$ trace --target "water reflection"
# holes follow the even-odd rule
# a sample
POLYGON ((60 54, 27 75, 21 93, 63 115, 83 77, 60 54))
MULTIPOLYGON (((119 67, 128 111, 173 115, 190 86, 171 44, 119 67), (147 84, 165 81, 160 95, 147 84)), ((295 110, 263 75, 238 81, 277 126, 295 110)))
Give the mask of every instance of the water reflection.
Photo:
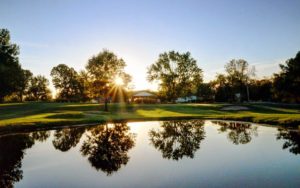
POLYGON ((90 163, 95 169, 100 170, 104 172, 108 175, 110 175, 114 172, 118 171, 122 165, 126 165, 129 160, 128 151, 135 145, 134 138, 134 134, 129 133, 129 128, 126 123, 114 123, 116 124, 95 127, 91 128, 88 135, 81 148, 81 151, 84 156, 88 156, 88 159, 90 163))
POLYGON ((278 128, 277 140, 283 140, 285 141, 282 147, 284 149, 289 149, 290 152, 297 155, 298 154, 300 154, 300 134, 299 130, 292 130, 284 129, 280 128, 279 130, 278 128))
POLYGON ((37 132, 33 132, 28 135, 34 140, 41 142, 45 142, 50 136, 50 131, 35 131, 37 132))
MULTIPOLYGON (((128 153, 135 145, 136 135, 130 131, 130 127, 126 122, 121 123, 107 124, 87 128, 83 127, 66 128, 53 131, 39 131, 12 135, 0 136, 0 187, 13 187, 17 182, 22 180, 23 174, 27 177, 31 175, 34 183, 38 178, 26 171, 27 162, 23 165, 25 169, 23 173, 22 162, 27 151, 29 154, 24 161, 36 160, 35 156, 32 159, 27 149, 33 147, 36 142, 46 142, 35 148, 34 152, 41 152, 37 156, 51 156, 47 161, 41 159, 42 163, 51 163, 52 156, 62 157, 58 153, 65 152, 63 155, 67 157, 73 157, 74 152, 68 152, 72 147, 81 154, 74 157, 75 162, 72 161, 66 165, 66 168, 57 168, 57 174, 62 175, 68 173, 73 174, 67 170, 79 169, 86 163, 80 163, 83 156, 88 162, 92 170, 88 168, 88 173, 93 173, 102 172, 111 178, 119 178, 124 174, 120 173, 119 176, 110 176, 128 164, 131 156, 142 156, 141 152, 154 147, 161 153, 163 158, 174 160, 178 161, 183 158, 196 158, 193 160, 181 160, 183 165, 185 162, 198 164, 199 160, 206 161, 209 167, 210 155, 221 154, 225 151, 228 145, 236 144, 245 144, 250 143, 254 136, 258 136, 257 127, 250 123, 233 122, 223 121, 214 121, 211 123, 218 124, 217 129, 208 127, 210 123, 204 125, 204 121, 200 120, 182 120, 178 121, 164 121, 157 125, 156 123, 150 126, 143 126, 133 130, 143 129, 140 135, 142 139, 150 140, 150 144, 137 144, 134 152, 128 153), (215 139, 219 133, 225 134, 230 142, 227 142, 225 137, 221 137, 226 142, 220 142, 219 138, 212 142, 211 140, 215 139), (216 143, 220 145, 224 150, 211 153, 211 147, 214 149, 216 143), (195 157, 197 151, 199 151, 201 143, 206 146, 201 152, 201 156, 195 157), (203 140, 207 137, 212 138, 203 143, 203 140), (55 147, 59 152, 53 152, 53 147, 55 147), (144 132, 148 133, 149 138, 144 136, 144 132), (204 150, 209 147, 210 150, 204 150)), ((260 131, 264 133, 260 135, 266 148, 275 147, 270 151, 274 152, 274 156, 279 156, 282 152, 281 148, 294 154, 300 154, 300 133, 298 130, 280 129, 268 127, 262 129, 260 126, 260 131), (266 133, 272 136, 276 135, 276 139, 284 142, 275 142, 274 137, 266 136, 263 137, 266 133), (273 137, 273 141, 268 140, 273 137)), ((149 164, 153 164, 161 159, 161 154, 139 158, 138 160, 143 160, 146 169, 149 164), (153 160, 147 165, 147 160, 153 160)), ((247 148, 255 147, 260 142, 252 142, 247 148)), ((158 168, 154 168, 154 173, 149 167, 149 174, 155 174, 158 168)), ((136 172, 126 173, 125 179, 136 172)), ((40 169, 36 168, 35 175, 39 176, 40 169)), ((260 159, 261 155, 249 152, 260 159)), ((55 165, 49 169, 56 172, 55 165)), ((231 155, 239 157, 239 153, 234 153, 231 155)), ((130 167, 134 167, 136 161, 132 160, 133 165, 130 167)), ((183 168, 189 168, 189 166, 182 165, 183 168)), ((30 168, 34 168, 31 163, 29 163, 30 168)), ((163 164, 161 168, 168 168, 169 166, 164 167, 163 164)), ((237 171, 239 171, 240 166, 237 166, 237 171)), ((251 168, 256 164, 253 162, 251 168)), ((94 181, 98 183, 99 178, 94 181)), ((167 160, 162 160, 162 164, 167 160)), ((292 174, 297 174, 297 170, 292 174)), ((200 168, 196 168, 201 172, 200 168)))
POLYGON ((205 137, 205 133, 203 125, 205 121, 199 120, 182 120, 180 121, 166 121, 162 122, 161 129, 157 130, 153 129, 149 131, 150 140, 155 148, 162 152, 163 159, 164 158, 176 160, 182 159, 184 157, 193 158, 195 153, 200 147, 200 143, 205 137))
POLYGON ((234 144, 237 145, 241 144, 245 144, 249 143, 252 139, 253 136, 258 136, 257 130, 257 126, 253 126, 251 123, 239 122, 219 121, 213 121, 211 122, 220 126, 219 132, 220 131, 221 133, 226 132, 228 132, 227 138, 234 144))
POLYGON ((22 162, 21 162, 23 158, 25 153, 25 149, 32 147, 34 143, 34 141, 32 137, 31 137, 27 134, 23 134, 19 135, 7 136, 0 137, 0 187, 13 187, 13 183, 20 181, 23 177, 23 171, 21 170, 22 166, 22 162))
POLYGON ((67 151, 78 144, 81 138, 85 131, 85 128, 83 127, 78 127, 76 128, 67 128, 55 131, 54 135, 54 139, 52 142, 54 147, 59 150, 63 152, 67 151))

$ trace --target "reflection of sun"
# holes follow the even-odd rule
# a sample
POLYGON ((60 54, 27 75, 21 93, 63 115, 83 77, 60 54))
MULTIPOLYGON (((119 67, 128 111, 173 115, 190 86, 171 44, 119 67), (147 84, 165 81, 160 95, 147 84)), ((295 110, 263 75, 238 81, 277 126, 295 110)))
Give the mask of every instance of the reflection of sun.
POLYGON ((119 86, 120 86, 124 85, 124 81, 123 80, 121 77, 116 77, 114 81, 115 84, 119 86))

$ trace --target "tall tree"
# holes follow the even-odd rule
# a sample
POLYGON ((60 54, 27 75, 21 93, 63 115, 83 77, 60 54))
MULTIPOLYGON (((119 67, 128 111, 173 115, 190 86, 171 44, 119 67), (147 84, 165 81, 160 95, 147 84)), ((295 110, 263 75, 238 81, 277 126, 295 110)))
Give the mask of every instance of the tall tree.
POLYGON ((246 60, 240 59, 233 59, 225 65, 225 69, 227 73, 227 77, 229 82, 233 88, 234 92, 238 92, 243 95, 245 93, 244 88, 246 89, 246 94, 248 102, 249 100, 249 90, 248 86, 251 76, 254 76, 255 74, 255 68, 253 67, 250 68, 248 63, 246 60))
POLYGON ((50 99, 51 97, 51 93, 48 87, 49 85, 49 81, 43 76, 39 75, 37 76, 36 76, 31 79, 30 86, 29 85, 27 100, 41 101, 45 101, 50 99))
POLYGON ((19 48, 16 44, 12 44, 10 41, 10 34, 8 30, 6 29, 0 29, 0 89, 0 102, 3 102, 4 97, 7 95, 11 94, 16 91, 18 87, 22 77, 22 73, 21 64, 20 66, 18 57, 19 53, 19 48))
POLYGON ((116 84, 116 79, 122 79, 123 86, 126 86, 131 81, 131 77, 124 71, 126 64, 124 60, 119 58, 112 52, 107 50, 104 50, 97 55, 90 58, 86 67, 87 72, 90 78, 91 84, 90 83, 92 98, 104 98, 105 104, 105 111, 108 111, 108 105, 110 95, 112 90, 116 84))
POLYGON ((29 70, 22 70, 22 74, 21 79, 19 85, 19 87, 17 89, 19 97, 19 99, 22 103, 23 99, 24 94, 28 93, 28 91, 30 83, 31 80, 33 75, 31 71, 29 70))
POLYGON ((158 81, 160 84, 160 93, 165 94, 168 100, 174 102, 176 98, 181 97, 185 97, 192 94, 196 92, 198 85, 202 83, 202 71, 197 65, 196 60, 192 58, 190 52, 182 53, 171 51, 160 54, 158 60, 148 68, 148 79, 150 82, 154 81, 158 81))
POLYGON ((282 101, 285 102, 300 102, 300 55, 300 51, 296 54, 295 58, 288 59, 285 63, 280 65, 281 71, 280 73, 276 74, 274 74, 274 85, 273 83, 274 90, 274 94, 277 99, 282 101))
POLYGON ((230 101, 243 100, 247 99, 249 102, 250 98, 249 85, 251 80, 255 75, 255 68, 254 66, 250 67, 247 61, 242 59, 232 59, 232 60, 228 62, 225 66, 225 68, 226 74, 222 74, 218 75, 215 81, 213 81, 216 91, 216 100, 221 101, 230 101), (235 94, 240 94, 240 96, 237 100, 237 95, 235 94))
POLYGON ((59 93, 58 92, 58 97, 60 100, 73 101, 79 101, 83 92, 83 87, 80 82, 78 73, 76 72, 74 68, 71 68, 64 64, 60 64, 57 66, 52 68, 51 72, 52 80, 53 83, 56 89, 58 89, 59 93))

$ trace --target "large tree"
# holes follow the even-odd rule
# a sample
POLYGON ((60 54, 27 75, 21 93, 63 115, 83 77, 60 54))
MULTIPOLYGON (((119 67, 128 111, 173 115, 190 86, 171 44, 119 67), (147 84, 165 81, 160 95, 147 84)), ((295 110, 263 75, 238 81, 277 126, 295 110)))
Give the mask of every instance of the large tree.
POLYGON ((55 87, 59 91, 58 95, 58 99, 68 101, 77 101, 81 99, 81 95, 83 92, 83 86, 82 86, 80 81, 79 80, 79 76, 75 69, 67 66, 68 65, 63 64, 59 64, 58 66, 52 68, 51 72, 52 80, 53 83, 55 87))
POLYGON ((40 101, 45 101, 50 99, 51 97, 51 93, 48 87, 49 85, 49 81, 43 76, 40 75, 33 77, 31 80, 28 91, 27 100, 40 101))
POLYGON ((241 97, 245 98, 246 95, 249 102, 249 90, 248 85, 251 78, 251 77, 255 75, 255 68, 253 67, 249 67, 249 65, 247 61, 243 59, 233 59, 225 65, 225 69, 227 73, 227 76, 228 80, 232 87, 234 92, 236 93, 240 93, 242 95, 241 97))
POLYGON ((150 82, 154 81, 158 81, 160 84, 160 93, 165 95, 168 100, 174 102, 176 98, 181 97, 185 97, 192 94, 196 92, 198 85, 202 83, 202 71, 197 65, 196 60, 192 58, 190 52, 182 53, 171 51, 160 54, 158 60, 148 68, 148 79, 150 82))
POLYGON ((215 81, 213 81, 216 91, 216 100, 223 101, 233 101, 237 100, 236 98, 236 94, 240 93, 240 98, 238 99, 245 100, 250 100, 249 89, 249 85, 252 78, 255 74, 255 68, 254 66, 250 67, 247 61, 242 59, 232 59, 232 60, 228 62, 225 66, 225 74, 221 74, 217 75, 217 77, 215 81))
POLYGON ((21 66, 19 63, 18 54, 19 56, 19 48, 16 44, 12 44, 10 41, 10 34, 8 30, 6 29, 0 29, 0 89, 0 102, 3 102, 3 100, 5 96, 14 93, 12 92, 16 92, 22 77, 23 72, 22 71, 21 66))
POLYGON ((105 111, 108 111, 108 107, 107 105, 110 96, 113 92, 111 91, 120 83, 116 83, 116 81, 122 81, 122 85, 123 87, 127 86, 131 79, 130 75, 126 74, 124 70, 126 64, 123 59, 119 58, 112 52, 107 50, 103 50, 103 51, 89 59, 87 66, 86 64, 86 69, 90 79, 90 90, 92 98, 103 98, 105 102, 105 111))
POLYGON ((280 73, 276 74, 274 74, 274 85, 273 83, 274 89, 274 94, 277 99, 286 102, 300 102, 300 55, 300 51, 296 54, 295 58, 288 59, 285 63, 280 65, 281 71, 280 73))

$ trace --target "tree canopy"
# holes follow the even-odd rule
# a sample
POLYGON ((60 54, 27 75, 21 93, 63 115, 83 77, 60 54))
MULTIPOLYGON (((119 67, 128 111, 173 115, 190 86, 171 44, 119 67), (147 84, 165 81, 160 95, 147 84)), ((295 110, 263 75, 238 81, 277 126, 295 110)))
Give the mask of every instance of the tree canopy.
POLYGON ((111 94, 112 90, 116 84, 115 81, 118 78, 122 79, 123 83, 123 87, 127 86, 131 80, 131 76, 124 71, 126 64, 124 60, 118 57, 112 52, 107 50, 103 50, 103 51, 89 59, 87 66, 86 64, 86 69, 89 77, 90 83, 90 89, 91 97, 94 98, 96 97, 105 99, 105 110, 107 110, 107 104, 110 93, 111 94))
POLYGON ((0 102, 2 102, 5 96, 11 94, 17 90, 21 82, 22 76, 23 74, 21 66, 19 63, 18 54, 19 56, 19 47, 15 44, 11 43, 10 38, 10 34, 8 30, 6 29, 0 29, 0 89, 0 102))
POLYGON ((55 67, 53 67, 51 71, 52 81, 55 87, 59 92, 57 97, 61 100, 70 101, 75 101, 80 99, 83 92, 83 86, 80 81, 78 73, 76 72, 74 68, 71 68, 64 64, 60 64, 55 67))
POLYGON ((51 97, 51 93, 48 87, 49 86, 49 82, 47 78, 41 75, 36 75, 38 76, 32 77, 28 90, 28 94, 26 99, 30 101, 46 101, 50 99, 51 97))
POLYGON ((218 74, 216 78, 213 82, 214 87, 215 85, 216 91, 216 100, 219 101, 234 101, 245 100, 245 99, 249 100, 249 83, 251 79, 255 74, 255 67, 249 67, 249 65, 247 61, 243 59, 232 59, 232 60, 228 62, 225 66, 225 74, 218 74), (237 98, 237 94, 241 95, 239 96, 241 97, 237 98))
POLYGON ((174 102, 176 98, 180 97, 184 97, 192 94, 197 91, 197 87, 202 81, 202 70, 198 66, 196 60, 192 58, 190 52, 182 53, 171 51, 160 54, 158 60, 148 68, 148 77, 147 77, 150 82, 154 81, 158 81, 160 86, 160 90, 162 94, 166 96, 167 100, 174 102))
POLYGON ((292 57, 285 62, 285 64, 280 64, 281 72, 277 74, 274 74, 274 90, 275 98, 279 100, 281 100, 285 102, 300 102, 300 54, 300 50, 293 59, 292 57))

